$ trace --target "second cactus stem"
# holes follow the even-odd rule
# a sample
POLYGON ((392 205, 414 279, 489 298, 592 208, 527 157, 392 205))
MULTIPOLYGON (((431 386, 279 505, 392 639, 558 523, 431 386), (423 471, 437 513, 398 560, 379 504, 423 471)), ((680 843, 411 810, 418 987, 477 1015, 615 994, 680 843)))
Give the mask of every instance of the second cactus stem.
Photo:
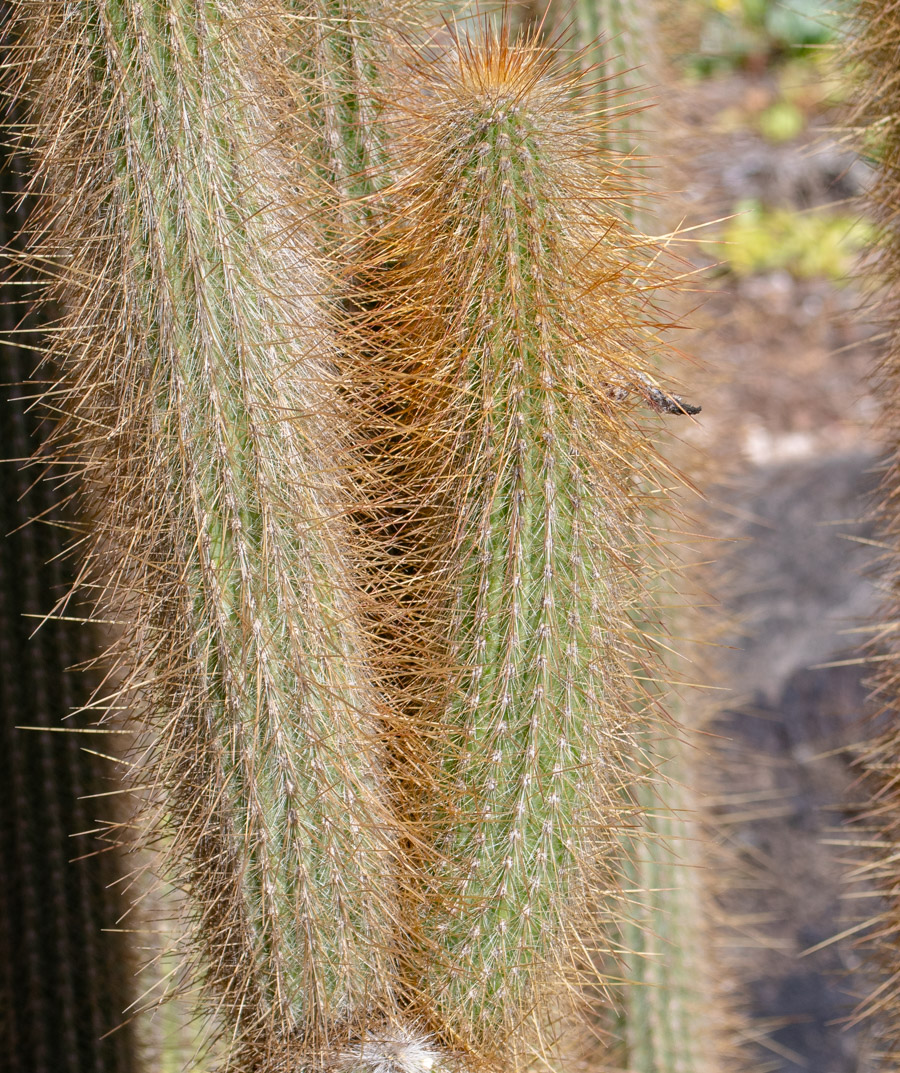
POLYGON ((653 250, 611 212, 619 193, 614 175, 593 152, 569 83, 549 76, 547 55, 531 44, 511 45, 502 33, 477 44, 462 42, 439 63, 424 61, 390 140, 403 179, 391 193, 395 217, 368 303, 376 307, 373 420, 391 449, 381 462, 395 591, 386 602, 403 608, 395 656, 406 689, 407 739, 402 745, 404 814, 417 818, 423 855, 421 896, 414 909, 420 951, 411 961, 418 1016, 447 1048, 503 1068, 555 1052, 553 1021, 585 961, 578 919, 608 867, 620 813, 636 660, 629 608, 644 595, 638 580, 650 539, 640 522, 645 487, 659 487, 653 449, 635 414, 655 343, 653 250))

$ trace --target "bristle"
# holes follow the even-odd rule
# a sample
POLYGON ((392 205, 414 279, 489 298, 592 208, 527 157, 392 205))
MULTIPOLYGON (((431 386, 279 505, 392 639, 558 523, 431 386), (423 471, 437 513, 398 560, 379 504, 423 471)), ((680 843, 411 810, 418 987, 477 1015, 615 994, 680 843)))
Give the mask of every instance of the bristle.
POLYGON ((332 93, 319 98, 295 53, 296 27, 281 4, 236 1, 204 5, 108 0, 80 6, 19 0, 16 57, 30 104, 40 212, 30 256, 54 281, 45 294, 63 310, 50 355, 62 367, 63 383, 47 390, 43 405, 62 418, 57 436, 61 458, 85 480, 93 520, 82 577, 103 616, 123 624, 96 707, 138 707, 140 745, 132 759, 145 840, 166 848, 161 870, 184 885, 195 971, 205 979, 205 1009, 217 1012, 231 1041, 229 1068, 274 1071, 330 1060, 363 1033, 395 1024, 393 950, 396 940, 394 821, 383 786, 379 737, 385 709, 367 670, 362 604, 348 533, 352 504, 344 471, 349 417, 340 393, 339 353, 329 321, 327 243, 332 220, 313 223, 310 206, 333 203, 334 185, 321 171, 355 173, 363 149, 342 165, 315 157, 332 93))
POLYGON ((422 1020, 445 1047, 506 1068, 536 1044, 513 1039, 526 1019, 546 1027, 555 1000, 552 984, 576 966, 572 925, 580 904, 595 897, 593 870, 606 867, 621 809, 622 751, 628 740, 637 651, 629 611, 643 595, 641 561, 651 540, 640 524, 640 508, 660 483, 652 448, 634 415, 635 390, 656 345, 654 250, 605 209, 621 196, 615 175, 593 151, 596 129, 581 118, 568 81, 549 78, 549 57, 530 43, 512 46, 501 33, 477 44, 465 41, 440 63, 422 61, 390 143, 407 179, 391 191, 396 223, 382 237, 383 270, 372 272, 370 303, 377 309, 372 420, 381 427, 384 517, 401 610, 394 653, 413 731, 400 747, 399 793, 408 795, 403 812, 419 820, 427 878, 417 920, 421 950, 411 969, 422 1020))

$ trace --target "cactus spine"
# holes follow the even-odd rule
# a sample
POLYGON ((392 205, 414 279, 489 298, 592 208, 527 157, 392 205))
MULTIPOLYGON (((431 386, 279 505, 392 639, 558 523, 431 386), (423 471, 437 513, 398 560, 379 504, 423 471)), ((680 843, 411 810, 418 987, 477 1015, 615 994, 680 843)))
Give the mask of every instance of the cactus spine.
POLYGON ((128 624, 111 657, 119 684, 113 704, 138 703, 144 710, 145 739, 135 761, 148 840, 165 833, 176 872, 189 889, 193 951, 204 977, 207 1007, 220 1013, 232 1068, 285 1070, 350 1051, 376 1029, 389 1035, 397 1018, 394 991, 395 906, 394 823, 381 779, 379 733, 385 710, 366 669, 366 639, 346 516, 352 506, 343 472, 348 420, 337 390, 339 367, 324 295, 327 271, 307 207, 332 198, 320 171, 354 173, 361 149, 343 164, 331 142, 333 93, 301 68, 292 21, 281 4, 104 1, 76 4, 19 2, 20 53, 34 126, 43 222, 51 235, 32 252, 56 278, 47 293, 65 312, 51 351, 65 378, 47 400, 64 418, 60 436, 62 456, 86 477, 96 530, 84 574, 100 593, 99 605, 128 624), (311 168, 295 147, 317 154, 323 131, 334 156, 311 168))
POLYGON ((395 223, 374 298, 381 349, 376 371, 384 390, 375 416, 394 415, 393 448, 384 463, 391 504, 410 505, 395 527, 405 566, 395 570, 408 623, 398 631, 415 734, 404 763, 416 773, 405 812, 422 818, 421 842, 430 844, 432 857, 419 918, 418 992, 423 1019, 446 1046, 486 1061, 518 1061, 538 1037, 519 1031, 529 1017, 546 1032, 550 1006, 543 990, 574 970, 575 921, 613 841, 628 724, 631 584, 649 539, 638 524, 638 479, 653 472, 653 453, 630 412, 629 389, 655 343, 648 248, 602 208, 617 197, 616 183, 591 154, 569 83, 550 78, 547 55, 529 43, 511 46, 501 32, 479 45, 464 42, 443 64, 422 63, 422 84, 408 96, 392 143, 407 177, 392 193, 395 223))

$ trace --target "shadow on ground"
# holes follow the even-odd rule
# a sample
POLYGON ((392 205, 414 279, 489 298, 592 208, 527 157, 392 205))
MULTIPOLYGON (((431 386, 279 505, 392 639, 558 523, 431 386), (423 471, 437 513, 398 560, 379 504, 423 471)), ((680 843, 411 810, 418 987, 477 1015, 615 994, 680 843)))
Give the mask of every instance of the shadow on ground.
POLYGON ((727 612, 737 625, 722 663, 735 699, 715 722, 730 783, 719 799, 718 813, 743 877, 725 899, 739 939, 749 940, 737 956, 740 990, 754 1030, 768 1034, 764 1067, 779 1073, 858 1073, 872 1068, 864 1033, 845 1024, 866 987, 853 939, 828 942, 870 910, 866 902, 848 900, 844 862, 853 852, 846 847, 855 776, 851 746, 865 734, 866 668, 853 661, 858 627, 875 613, 876 593, 866 574, 872 565, 871 525, 863 521, 877 480, 876 459, 869 453, 854 453, 760 468, 720 499, 735 541, 723 565, 727 612))

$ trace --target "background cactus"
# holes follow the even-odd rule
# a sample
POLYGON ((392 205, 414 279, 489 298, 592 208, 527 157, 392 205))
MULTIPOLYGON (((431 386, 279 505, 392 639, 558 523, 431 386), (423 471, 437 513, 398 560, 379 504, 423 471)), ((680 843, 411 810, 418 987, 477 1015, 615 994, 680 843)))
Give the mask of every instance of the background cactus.
POLYGON ((647 212, 646 168, 649 160, 656 175, 659 162, 654 159, 648 127, 653 125, 645 109, 649 103, 655 103, 661 69, 661 55, 657 35, 657 3, 640 0, 577 0, 572 4, 558 4, 537 0, 535 10, 545 38, 565 52, 574 54, 586 88, 581 97, 587 108, 601 111, 605 115, 603 145, 629 157, 629 174, 644 176, 644 181, 632 184, 632 204, 628 213, 647 212))
MULTIPOLYGON (((11 281, 7 275, 0 290, 0 315, 5 344, 0 351, 0 379, 5 387, 0 413, 0 598, 0 866, 0 1036, 3 1040, 3 1066, 12 1073, 123 1073, 133 1070, 136 1056, 133 1026, 123 1023, 123 1010, 132 997, 132 966, 123 935, 111 932, 126 904, 115 886, 122 862, 111 860, 102 833, 119 818, 110 798, 103 796, 116 785, 103 776, 108 765, 95 754, 111 752, 109 735, 78 735, 85 718, 71 714, 89 700, 91 678, 71 668, 91 657, 98 639, 78 622, 52 617, 41 623, 71 586, 69 565, 62 557, 74 517, 56 504, 58 497, 23 464, 41 446, 42 432, 23 383, 30 376, 34 362, 33 347, 41 342, 40 323, 27 317, 26 277, 11 281)), ((6 248, 25 220, 17 195, 23 187, 23 160, 5 152, 0 159, 0 240, 6 248)))
POLYGON ((713 973, 713 894, 703 872, 710 866, 708 838, 691 784, 680 781, 692 776, 692 740, 673 736, 670 728, 662 728, 652 755, 658 770, 656 786, 648 780, 639 783, 636 797, 641 809, 640 829, 625 845, 626 875, 634 892, 621 931, 623 983, 619 997, 622 1015, 613 1033, 621 1039, 623 1068, 650 1073, 669 1071, 716 1071, 724 1060, 737 1061, 729 1034, 731 1018, 724 1006, 720 982, 713 973))

